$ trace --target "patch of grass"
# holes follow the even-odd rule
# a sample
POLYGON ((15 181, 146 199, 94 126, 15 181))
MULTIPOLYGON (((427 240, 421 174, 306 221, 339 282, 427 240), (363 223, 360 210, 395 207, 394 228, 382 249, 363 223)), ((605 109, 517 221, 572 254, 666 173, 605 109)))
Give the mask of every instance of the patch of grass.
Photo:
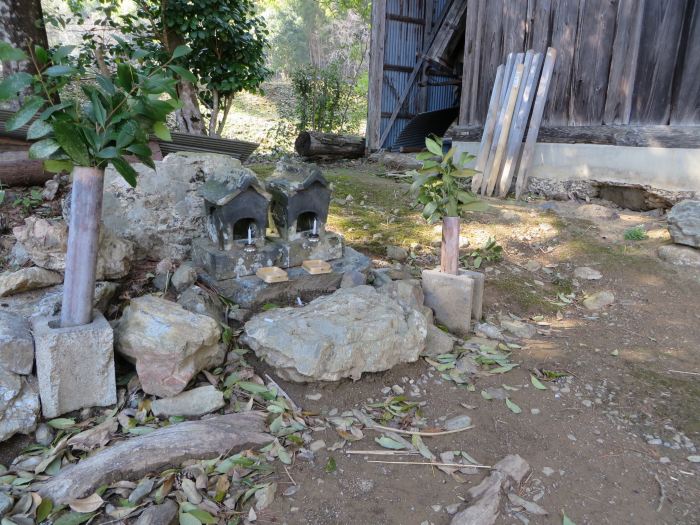
POLYGON ((556 277, 552 282, 556 290, 557 294, 562 293, 560 294, 568 295, 574 292, 573 282, 572 279, 567 278, 563 277, 556 277))
POLYGON ((555 313, 559 308, 546 298, 547 291, 540 288, 539 289, 528 287, 522 277, 516 275, 502 274, 495 278, 489 278, 489 284, 498 290, 499 294, 505 298, 501 301, 512 306, 513 303, 519 307, 521 311, 513 310, 517 314, 548 314, 555 313))
POLYGON ((628 229, 624 231, 624 240, 635 241, 640 241, 648 239, 648 235, 645 229, 640 225, 628 229))

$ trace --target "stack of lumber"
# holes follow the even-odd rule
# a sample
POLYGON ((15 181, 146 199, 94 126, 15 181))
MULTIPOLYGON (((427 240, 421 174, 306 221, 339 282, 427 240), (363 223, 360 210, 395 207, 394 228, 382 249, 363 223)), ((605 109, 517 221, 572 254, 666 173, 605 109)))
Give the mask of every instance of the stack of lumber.
POLYGON ((550 47, 544 55, 530 50, 525 53, 509 53, 506 63, 498 67, 475 167, 480 172, 472 180, 472 191, 485 196, 497 196, 503 198, 507 196, 515 179, 515 194, 518 199, 527 186, 528 173, 543 114, 556 56, 556 50, 550 47))

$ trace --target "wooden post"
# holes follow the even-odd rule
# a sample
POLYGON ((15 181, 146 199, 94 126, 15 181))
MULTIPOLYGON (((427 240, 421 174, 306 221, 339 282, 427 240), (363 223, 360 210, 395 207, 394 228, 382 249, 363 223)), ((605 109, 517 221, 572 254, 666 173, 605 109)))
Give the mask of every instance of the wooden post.
POLYGON ((443 217, 440 268, 441 272, 456 275, 458 274, 459 260, 459 243, 460 217, 443 217))
POLYGON ((61 327, 79 326, 92 323, 92 310, 99 239, 99 232, 103 195, 104 171, 98 168, 86 167, 74 167, 71 200, 71 211, 61 316, 61 327))

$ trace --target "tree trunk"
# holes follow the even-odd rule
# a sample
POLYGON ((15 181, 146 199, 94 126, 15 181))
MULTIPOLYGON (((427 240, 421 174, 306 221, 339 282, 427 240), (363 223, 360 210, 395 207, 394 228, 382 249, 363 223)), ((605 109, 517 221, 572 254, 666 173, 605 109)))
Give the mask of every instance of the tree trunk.
POLYGON ((300 156, 310 158, 320 157, 341 158, 356 158, 364 156, 365 150, 365 140, 363 137, 348 135, 337 135, 333 134, 310 131, 300 133, 295 142, 295 150, 300 156))
MULTIPOLYGON (((33 46, 38 44, 48 50, 47 38, 43 20, 43 12, 40 0, 0 0, 0 41, 8 42, 14 46, 23 50, 28 56, 33 50, 33 46)), ((25 71, 35 75, 36 71, 31 61, 23 62, 2 62, 2 76, 6 77, 16 72, 25 71)), ((10 109, 19 110, 19 101, 10 101, 10 109)))
POLYGON ((74 167, 71 199, 71 208, 61 318, 61 326, 66 327, 84 325, 92 322, 92 310, 99 240, 99 229, 101 216, 104 178, 104 171, 98 168, 84 167, 74 167))
MULTIPOLYGON (((204 121, 200 112, 196 86, 181 77, 177 87, 178 97, 184 106, 176 112, 178 124, 180 131, 198 135, 205 135, 204 121)), ((161 15, 163 31, 162 38, 163 45, 170 54, 180 45, 184 44, 183 38, 177 33, 172 30, 168 30, 165 19, 165 12, 167 9, 167 0, 163 0, 161 6, 161 15)))
POLYGON ((459 262, 459 243, 460 217, 443 217, 440 268, 441 272, 456 275, 458 274, 459 262))

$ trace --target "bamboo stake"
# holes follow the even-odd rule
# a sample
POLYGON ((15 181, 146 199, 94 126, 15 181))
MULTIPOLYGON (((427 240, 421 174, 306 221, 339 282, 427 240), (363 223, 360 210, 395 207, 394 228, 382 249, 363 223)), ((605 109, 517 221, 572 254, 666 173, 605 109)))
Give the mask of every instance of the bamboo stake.
POLYGON ((397 461, 368 460, 368 463, 396 464, 411 465, 421 465, 443 467, 459 468, 460 469, 468 468, 485 469, 492 469, 492 466, 482 465, 469 465, 452 463, 430 462, 397 461))

